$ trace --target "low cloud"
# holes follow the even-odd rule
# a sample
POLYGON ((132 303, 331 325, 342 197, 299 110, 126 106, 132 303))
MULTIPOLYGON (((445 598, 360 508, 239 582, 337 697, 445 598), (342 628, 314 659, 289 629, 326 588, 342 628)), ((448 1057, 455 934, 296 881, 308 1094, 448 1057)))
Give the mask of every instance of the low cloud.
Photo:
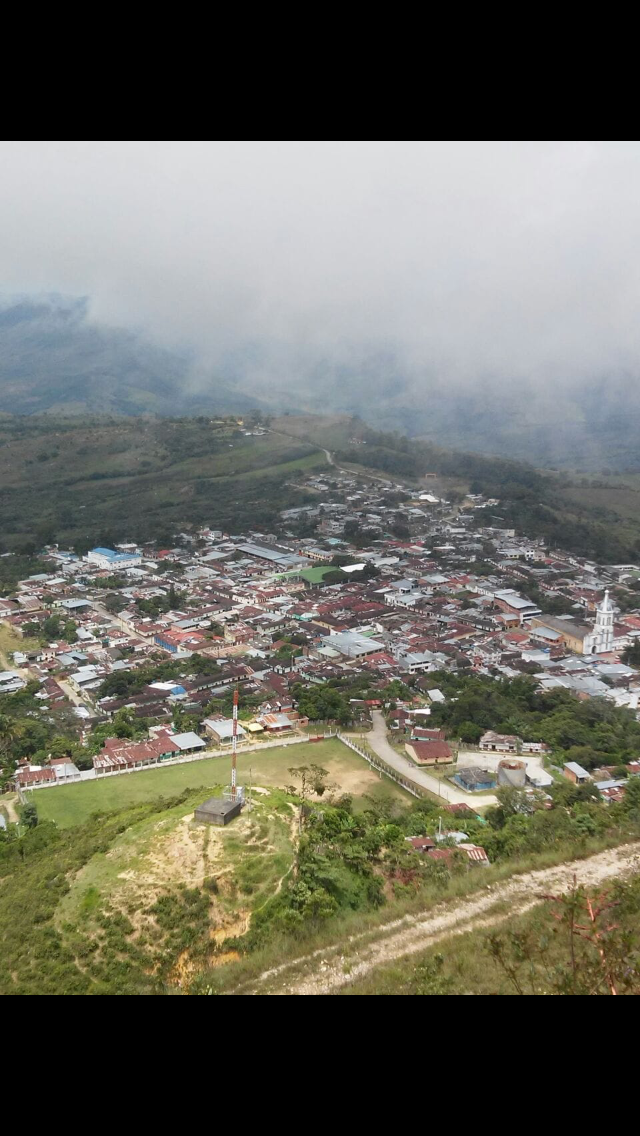
POLYGON ((89 296, 92 319, 142 330, 164 344, 193 350, 203 369, 244 373, 255 384, 291 385, 322 367, 339 376, 382 358, 413 384, 525 381, 572 384, 610 373, 636 373, 640 359, 640 266, 636 253, 640 232, 640 146, 629 142, 4 142, 0 205, 1 284, 5 293, 52 291, 89 296))

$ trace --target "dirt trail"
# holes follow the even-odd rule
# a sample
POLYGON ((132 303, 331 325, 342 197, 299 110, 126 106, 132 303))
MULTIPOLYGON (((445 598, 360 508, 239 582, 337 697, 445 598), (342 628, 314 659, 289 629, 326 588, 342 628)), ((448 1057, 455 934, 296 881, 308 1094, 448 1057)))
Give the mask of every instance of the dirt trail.
POLYGON ((19 817, 15 807, 18 802, 18 794, 14 794, 10 796, 0 795, 0 804, 5 808, 9 821, 12 823, 19 824, 19 817))
POLYGON ((348 954, 340 954, 340 947, 326 948, 263 973, 255 987, 242 993, 289 995, 326 995, 364 976, 376 967, 424 949, 446 938, 496 924, 522 914, 542 901, 543 892, 557 894, 569 891, 575 877, 580 885, 595 887, 612 878, 626 876, 640 871, 640 844, 631 844, 597 854, 589 858, 516 876, 504 883, 490 885, 480 894, 455 904, 441 904, 422 917, 406 917, 383 926, 371 933, 377 937, 368 943, 366 934, 347 939, 348 954), (307 974, 287 977, 287 971, 307 967, 307 974))

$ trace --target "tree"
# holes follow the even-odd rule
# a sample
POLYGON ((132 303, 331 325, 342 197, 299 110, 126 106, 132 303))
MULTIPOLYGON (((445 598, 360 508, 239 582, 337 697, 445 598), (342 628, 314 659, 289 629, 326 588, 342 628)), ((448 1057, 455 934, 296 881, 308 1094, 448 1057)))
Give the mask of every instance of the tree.
POLYGON ((299 823, 299 831, 302 832, 306 800, 313 795, 322 796, 326 790, 327 784, 328 771, 319 765, 313 763, 308 766, 291 767, 287 770, 299 785, 295 784, 287 787, 287 792, 300 798, 299 823))
POLYGON ((7 715, 0 714, 0 755, 8 755, 11 750, 14 743, 20 736, 22 731, 21 724, 13 718, 7 715))
POLYGON ((394 518, 391 528, 393 534, 400 539, 408 539, 410 535, 410 530, 407 524, 406 517, 401 513, 397 513, 394 518))
POLYGON ((484 732, 482 727, 471 721, 464 720, 458 728, 458 733, 461 741, 467 743, 477 743, 484 732))
POLYGON ((338 568, 326 573, 323 577, 323 584, 327 585, 338 584, 343 582, 345 578, 345 574, 338 568))
POLYGON ((626 812, 640 815, 640 776, 632 776, 628 781, 625 790, 623 805, 626 812))
POLYGON ((569 895, 548 895, 547 918, 555 924, 552 933, 545 927, 540 936, 528 929, 491 934, 487 940, 487 949, 494 962, 507 978, 514 992, 519 995, 636 995, 640 994, 640 968, 634 942, 618 919, 612 921, 612 912, 617 908, 631 907, 634 921, 637 925, 637 901, 628 885, 619 886, 617 895, 605 891, 593 896, 573 881, 574 885, 569 895))
POLYGON ((28 828, 35 828, 38 824, 38 815, 37 808, 34 802, 30 800, 26 803, 23 806, 20 813, 21 822, 28 828))
POLYGON ((60 617, 56 615, 51 615, 45 619, 42 630, 47 641, 55 640, 60 638, 62 633, 62 623, 60 617))
POLYGON ((73 620, 69 620, 64 624, 63 631, 63 635, 64 639, 67 643, 72 644, 76 642, 78 638, 77 633, 77 625, 73 620))
POLYGON ((626 647, 623 652, 623 660, 627 665, 640 667, 640 639, 635 639, 633 643, 626 647))

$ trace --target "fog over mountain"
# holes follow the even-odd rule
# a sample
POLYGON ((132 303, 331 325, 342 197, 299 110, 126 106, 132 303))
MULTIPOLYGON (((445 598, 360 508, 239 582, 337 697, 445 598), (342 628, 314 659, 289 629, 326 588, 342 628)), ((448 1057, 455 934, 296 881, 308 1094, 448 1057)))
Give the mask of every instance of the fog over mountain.
POLYGON ((4 142, 0 206, 1 289, 5 297, 0 317, 0 410, 23 414, 53 409, 180 413, 211 409, 339 410, 360 413, 375 425, 397 428, 456 446, 587 468, 637 468, 640 436, 640 269, 634 253, 640 236, 640 146, 634 142, 4 142))

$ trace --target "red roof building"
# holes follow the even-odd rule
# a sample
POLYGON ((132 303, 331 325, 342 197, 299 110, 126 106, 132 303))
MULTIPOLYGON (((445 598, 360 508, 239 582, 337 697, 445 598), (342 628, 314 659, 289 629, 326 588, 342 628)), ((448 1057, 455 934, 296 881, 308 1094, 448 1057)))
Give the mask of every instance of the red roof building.
POLYGON ((453 760, 453 754, 448 742, 432 740, 430 741, 412 741, 405 745, 405 750, 410 758, 420 765, 450 764, 453 760))

